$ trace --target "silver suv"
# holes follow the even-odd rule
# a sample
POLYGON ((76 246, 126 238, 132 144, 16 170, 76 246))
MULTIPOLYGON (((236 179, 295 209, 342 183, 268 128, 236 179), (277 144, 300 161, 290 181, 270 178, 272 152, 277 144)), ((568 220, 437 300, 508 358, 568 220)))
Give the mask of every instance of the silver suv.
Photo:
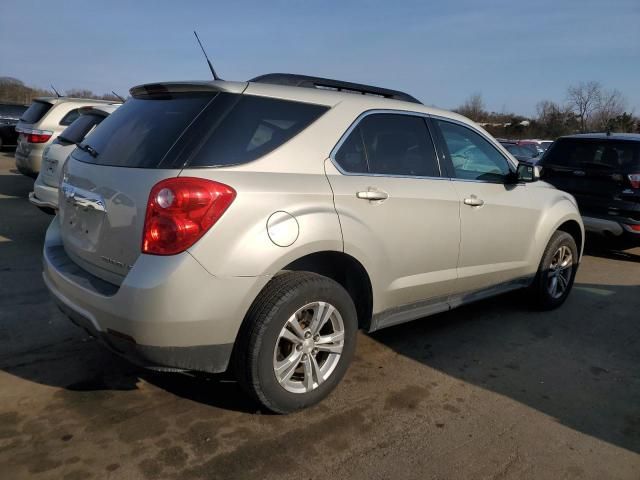
POLYGON ((17 148, 15 152, 16 167, 22 173, 29 176, 36 177, 40 170, 43 151, 69 125, 78 118, 80 107, 114 103, 110 101, 82 98, 60 97, 41 97, 35 99, 29 108, 24 112, 15 128, 19 134, 17 148))
POLYGON ((572 286, 583 248, 584 229, 574 198, 537 179, 536 167, 517 163, 490 135, 463 116, 426 107, 407 94, 368 86, 295 75, 271 74, 245 82, 204 82, 149 84, 131 89, 132 98, 100 124, 69 157, 64 170, 59 212, 47 232, 44 250, 44 280, 63 311, 75 322, 118 353, 146 367, 169 371, 221 372, 231 368, 244 389, 261 404, 275 412, 291 412, 319 402, 338 384, 353 356, 358 328, 371 331, 440 312, 513 289, 528 288, 532 301, 542 309, 562 305, 572 286))
POLYGON ((79 116, 49 145, 43 151, 40 171, 34 183, 34 191, 29 193, 29 200, 34 205, 47 213, 54 213, 58 206, 58 192, 62 177, 62 170, 68 156, 85 137, 111 113, 117 109, 120 104, 106 104, 104 105, 82 107, 78 110, 79 116))

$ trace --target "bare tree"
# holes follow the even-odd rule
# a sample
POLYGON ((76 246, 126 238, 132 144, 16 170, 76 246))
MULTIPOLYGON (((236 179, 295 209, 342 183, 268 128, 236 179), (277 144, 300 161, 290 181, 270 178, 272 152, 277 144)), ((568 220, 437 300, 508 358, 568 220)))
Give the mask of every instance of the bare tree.
POLYGON ((591 81, 589 82, 581 82, 575 85, 569 86, 567 90, 567 98, 568 106, 575 114, 578 119, 581 132, 586 132, 593 114, 598 108, 601 102, 602 94, 602 87, 599 82, 591 81))
POLYGON ((478 122, 483 121, 487 115, 481 93, 474 93, 459 107, 455 111, 460 114, 469 118, 474 121, 478 122))
POLYGON ((597 108, 593 115, 593 128, 600 130, 605 130, 611 127, 611 122, 620 117, 625 113, 627 103, 621 92, 616 89, 608 91, 602 91, 597 108))

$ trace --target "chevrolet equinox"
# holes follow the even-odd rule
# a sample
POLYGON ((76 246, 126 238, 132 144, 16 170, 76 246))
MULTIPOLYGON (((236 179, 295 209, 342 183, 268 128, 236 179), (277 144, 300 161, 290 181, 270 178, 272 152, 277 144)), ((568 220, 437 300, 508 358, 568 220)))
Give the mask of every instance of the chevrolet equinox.
POLYGON ((342 378, 354 354, 357 330, 374 331, 522 287, 540 309, 561 306, 571 289, 583 249, 584 227, 573 197, 538 179, 537 166, 517 163, 499 143, 478 126, 461 115, 426 107, 406 93, 334 80, 286 74, 268 74, 246 82, 182 82, 149 84, 131 88, 131 97, 78 145, 64 166, 58 212, 45 236, 43 278, 60 308, 75 322, 117 353, 145 367, 166 371, 233 372, 244 390, 266 408, 282 414, 310 406, 327 396, 342 378))

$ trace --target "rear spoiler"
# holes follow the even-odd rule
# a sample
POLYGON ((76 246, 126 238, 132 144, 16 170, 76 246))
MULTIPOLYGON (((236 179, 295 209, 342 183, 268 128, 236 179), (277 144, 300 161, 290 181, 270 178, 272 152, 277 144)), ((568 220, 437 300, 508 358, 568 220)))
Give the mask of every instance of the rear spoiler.
POLYGON ((174 94, 218 92, 243 93, 249 83, 245 82, 239 82, 217 81, 203 82, 168 82, 138 85, 129 90, 130 95, 135 98, 167 98, 174 94))

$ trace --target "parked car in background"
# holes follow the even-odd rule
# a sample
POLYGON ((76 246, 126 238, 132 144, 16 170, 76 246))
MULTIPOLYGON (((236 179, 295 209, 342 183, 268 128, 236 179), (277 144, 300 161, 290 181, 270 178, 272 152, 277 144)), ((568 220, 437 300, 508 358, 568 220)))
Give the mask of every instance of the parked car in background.
POLYGON ((517 142, 513 141, 500 141, 501 145, 519 161, 534 162, 537 158, 539 156, 539 152, 534 148, 530 146, 526 145, 521 145, 517 142))
POLYGON ((6 103, 0 103, 0 149, 4 147, 17 145, 18 134, 15 129, 20 117, 26 110, 27 106, 23 105, 6 103))
POLYGON ((19 135, 15 156, 17 169, 22 173, 29 176, 36 177, 40 169, 43 150, 52 143, 56 136, 60 133, 78 117, 80 107, 110 104, 114 101, 109 101, 81 98, 55 97, 42 97, 34 100, 30 107, 25 111, 15 128, 19 135))
POLYGON ((614 134, 596 133, 562 137, 554 142, 538 164, 542 169, 542 178, 560 189, 572 193, 578 202, 586 230, 601 235, 610 242, 611 246, 624 249, 640 245, 640 134, 614 134))
POLYGON ((34 191, 29 194, 29 200, 36 206, 47 213, 54 213, 58 206, 58 194, 64 165, 69 154, 107 117, 121 105, 119 104, 106 104, 102 105, 78 108, 79 116, 48 146, 44 150, 41 168, 34 185, 34 191))
POLYGON ((526 145, 536 149, 537 152, 541 154, 544 153, 553 142, 554 141, 548 140, 528 139, 518 140, 518 145, 526 145))
POLYGON ((510 290, 529 287, 531 300, 541 309, 560 307, 570 292, 581 257, 584 231, 574 197, 537 180, 535 167, 518 164, 484 129, 458 114, 426 107, 406 93, 346 82, 296 75, 270 74, 245 82, 216 81, 149 84, 131 89, 131 97, 72 152, 64 168, 59 209, 48 230, 43 251, 44 281, 61 309, 76 323, 120 354, 144 366, 167 371, 221 372, 230 368, 246 392, 271 411, 286 413, 318 403, 340 382, 354 354, 358 327, 371 331, 420 318, 510 290))

